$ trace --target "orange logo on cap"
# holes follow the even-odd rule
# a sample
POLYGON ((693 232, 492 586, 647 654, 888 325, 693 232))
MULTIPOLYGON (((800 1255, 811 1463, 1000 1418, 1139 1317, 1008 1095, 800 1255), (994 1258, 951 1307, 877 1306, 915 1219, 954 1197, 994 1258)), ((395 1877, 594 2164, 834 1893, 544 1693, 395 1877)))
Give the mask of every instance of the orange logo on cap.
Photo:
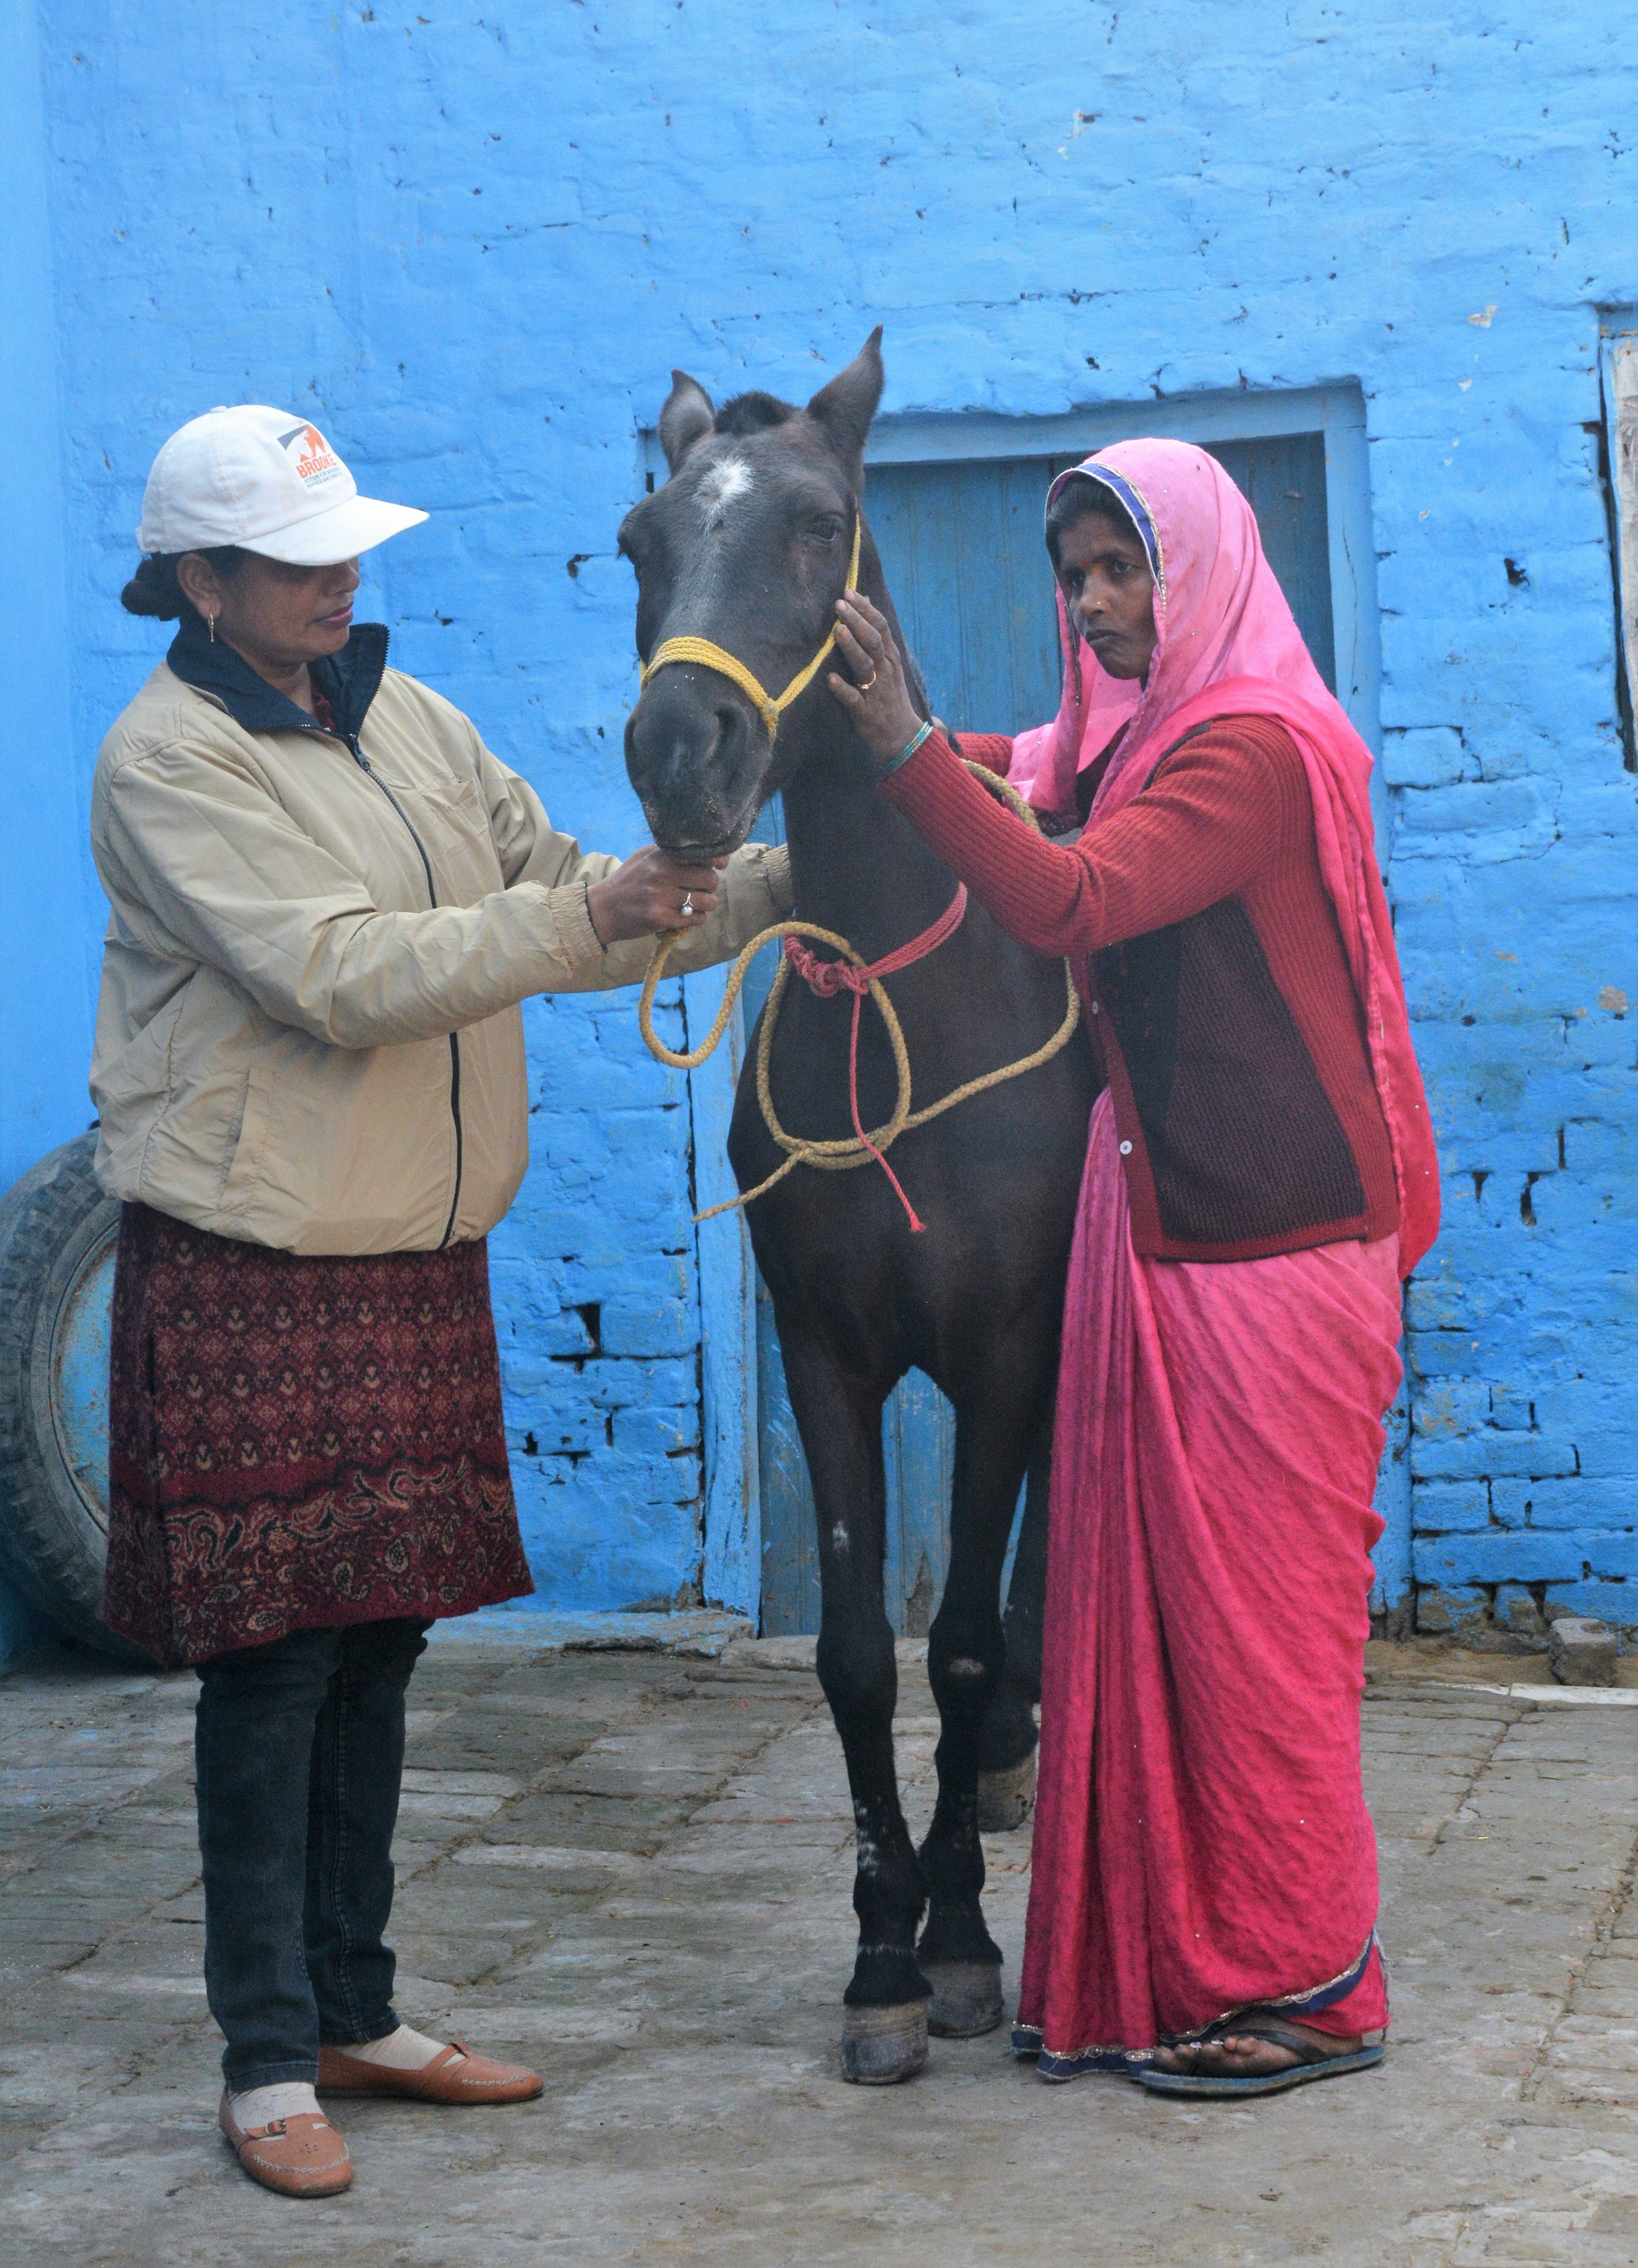
POLYGON ((279 437, 280 444, 288 451, 297 446, 296 469, 305 484, 326 481, 341 474, 343 468, 322 436, 311 423, 302 423, 279 437))

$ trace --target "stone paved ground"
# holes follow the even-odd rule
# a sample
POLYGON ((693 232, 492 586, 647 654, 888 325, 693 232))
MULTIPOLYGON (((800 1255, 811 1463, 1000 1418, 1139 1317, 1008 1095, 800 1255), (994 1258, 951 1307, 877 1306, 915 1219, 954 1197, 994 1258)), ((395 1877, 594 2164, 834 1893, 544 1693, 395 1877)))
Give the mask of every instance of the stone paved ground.
MULTIPOLYGON (((190 1805, 191 1679, 123 1675, 75 1654, 33 1664, 1 1684, 0 2129, 6 2162, 0 2242, 4 2268, 464 2268, 479 2263, 948 2264, 1325 2262, 1341 2268, 1628 2268, 1638 2254, 1638 1904, 1631 1897, 1638 1814, 1638 1709, 1503 1690, 1538 1664, 1384 1654, 1366 1708, 1368 1779, 1381 1834, 1398 2026, 1382 2072, 1243 2109, 1162 2103, 1117 2080, 1047 2089, 993 2038, 935 2045, 926 2076, 891 2093, 844 2087, 833 2062, 851 1932, 848 1818, 838 1750, 800 1641, 732 1645, 720 1660, 556 1652, 456 1637, 434 1646, 415 1684, 397 1929, 406 2014, 540 2062, 548 2092, 522 2110, 458 2112, 377 2103, 346 2113, 359 2177, 345 2199, 295 2205, 246 2184, 214 2133, 216 2047, 200 1984, 201 1912, 190 1805)), ((922 1673, 907 1663, 898 1729, 912 1815, 929 1810, 933 1720, 922 1673)), ((990 1908, 1015 1980, 1027 1879, 1028 1831, 992 1842, 990 1908)))

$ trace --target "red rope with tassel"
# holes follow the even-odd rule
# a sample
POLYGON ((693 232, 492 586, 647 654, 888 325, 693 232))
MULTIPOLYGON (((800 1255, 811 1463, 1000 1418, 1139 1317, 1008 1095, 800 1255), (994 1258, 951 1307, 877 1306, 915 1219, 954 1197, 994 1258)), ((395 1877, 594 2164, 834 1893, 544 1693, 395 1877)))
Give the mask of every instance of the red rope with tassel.
POLYGON ((833 998, 844 990, 852 995, 848 1077, 850 1108, 855 1136, 882 1167, 905 1210, 913 1233, 922 1233, 924 1226, 884 1152, 871 1141, 863 1127, 857 1096, 857 1059, 862 1006, 872 982, 900 972, 932 954, 956 932, 964 918, 967 902, 966 886, 959 883, 954 898, 939 918, 907 943, 875 961, 859 967, 841 960, 821 961, 813 948, 790 935, 782 941, 785 958, 818 998, 833 998))

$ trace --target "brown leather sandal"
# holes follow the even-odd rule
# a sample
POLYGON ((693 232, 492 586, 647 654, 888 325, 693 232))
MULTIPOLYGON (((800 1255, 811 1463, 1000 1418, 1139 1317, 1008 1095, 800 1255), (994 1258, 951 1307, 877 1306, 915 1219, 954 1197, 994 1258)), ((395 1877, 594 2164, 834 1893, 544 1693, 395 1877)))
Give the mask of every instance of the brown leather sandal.
POLYGON ((543 2077, 525 2068, 475 2054, 460 2043, 452 2041, 419 2070, 397 2069, 353 2056, 334 2046, 321 2046, 317 2086, 320 2092, 390 2096, 459 2105, 515 2102, 536 2098, 544 2091, 543 2077))
POLYGON ((233 2117, 229 2095, 224 2089, 219 2110, 219 2126, 248 2177, 277 2194, 299 2198, 329 2197, 345 2191, 353 2183, 354 2170, 344 2139, 320 2112, 299 2113, 257 2128, 243 2129, 233 2117))

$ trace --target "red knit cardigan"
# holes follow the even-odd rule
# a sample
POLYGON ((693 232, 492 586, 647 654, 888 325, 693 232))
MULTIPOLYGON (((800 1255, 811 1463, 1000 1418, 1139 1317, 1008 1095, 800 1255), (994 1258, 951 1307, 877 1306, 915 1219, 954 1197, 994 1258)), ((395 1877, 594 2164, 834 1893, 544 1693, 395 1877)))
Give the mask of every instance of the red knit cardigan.
MULTIPOLYGON (((1319 869, 1310 792, 1300 753, 1277 720, 1244 716, 1214 720, 1163 755, 1140 794, 1070 847, 1033 834, 982 790, 937 733, 882 788, 1006 930, 1037 952, 1072 961, 1112 1095, 1131 1202, 1134 1248, 1153 1257, 1229 1262, 1395 1232, 1399 1212, 1390 1142, 1372 1077, 1362 1012, 1319 869)), ((963 736, 963 750, 1000 771, 1006 743, 963 736)))

